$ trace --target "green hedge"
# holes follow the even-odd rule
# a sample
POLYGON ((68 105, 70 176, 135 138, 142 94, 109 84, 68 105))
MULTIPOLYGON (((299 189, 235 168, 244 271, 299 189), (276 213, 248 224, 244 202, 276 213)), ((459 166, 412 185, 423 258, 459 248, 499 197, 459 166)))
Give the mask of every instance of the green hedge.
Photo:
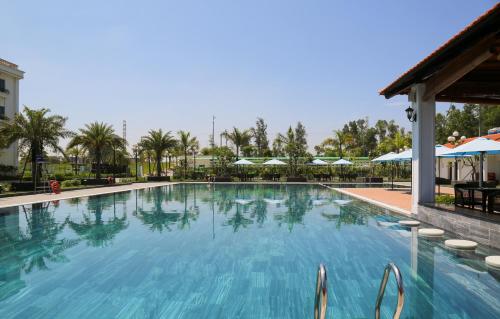
POLYGON ((76 187, 81 185, 81 181, 78 179, 72 179, 70 180, 66 180, 61 183, 62 188, 65 188, 76 187))

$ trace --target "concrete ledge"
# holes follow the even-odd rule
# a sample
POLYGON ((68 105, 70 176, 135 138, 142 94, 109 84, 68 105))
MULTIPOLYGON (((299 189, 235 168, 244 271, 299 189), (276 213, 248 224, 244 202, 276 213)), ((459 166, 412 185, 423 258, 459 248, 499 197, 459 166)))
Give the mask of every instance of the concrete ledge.
POLYGON ((416 210, 417 214, 416 218, 424 223, 433 225, 439 228, 456 234, 460 237, 469 239, 484 245, 500 249, 500 224, 490 221, 483 220, 427 206, 419 205, 416 210))

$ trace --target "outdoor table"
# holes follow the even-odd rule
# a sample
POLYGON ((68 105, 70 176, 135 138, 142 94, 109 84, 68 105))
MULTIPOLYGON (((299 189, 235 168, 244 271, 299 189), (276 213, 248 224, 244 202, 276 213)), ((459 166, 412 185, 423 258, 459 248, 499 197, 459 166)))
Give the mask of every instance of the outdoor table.
MULTIPOLYGON (((498 188, 490 187, 469 187, 471 188, 467 188, 471 197, 474 198, 474 192, 478 191, 479 192, 481 193, 481 197, 482 199, 481 203, 482 207, 481 207, 483 212, 486 212, 488 195, 492 194, 491 193, 499 190, 498 188)), ((473 207, 474 209, 474 204, 473 207)))

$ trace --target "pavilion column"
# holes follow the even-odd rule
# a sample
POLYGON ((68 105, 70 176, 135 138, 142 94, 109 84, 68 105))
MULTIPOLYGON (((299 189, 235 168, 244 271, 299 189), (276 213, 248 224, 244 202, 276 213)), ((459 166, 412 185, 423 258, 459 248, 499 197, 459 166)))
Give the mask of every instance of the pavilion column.
POLYGON ((434 98, 429 98, 424 101, 425 88, 425 84, 420 83, 413 85, 409 97, 413 108, 417 113, 417 118, 412 127, 412 146, 413 150, 412 167, 412 212, 416 214, 418 205, 422 203, 434 203, 435 199, 435 111, 436 107, 434 98))

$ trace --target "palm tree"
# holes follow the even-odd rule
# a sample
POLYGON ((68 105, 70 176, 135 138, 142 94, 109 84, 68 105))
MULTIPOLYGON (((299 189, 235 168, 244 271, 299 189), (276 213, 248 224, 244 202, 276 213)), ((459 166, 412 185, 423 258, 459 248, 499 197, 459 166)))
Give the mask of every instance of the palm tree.
POLYGON ((156 160, 156 170, 157 176, 161 176, 161 166, 163 155, 166 151, 176 146, 176 141, 172 136, 170 131, 164 133, 161 128, 158 130, 150 130, 147 136, 143 137, 142 144, 145 149, 153 152, 156 160))
POLYGON ((239 160, 239 152, 241 147, 249 144, 251 137, 250 131, 249 130, 245 130, 241 131, 235 127, 233 127, 233 131, 229 133, 225 133, 226 138, 235 146, 236 150, 236 160, 239 160))
POLYGON ((197 137, 191 137, 191 136, 190 132, 182 131, 182 130, 178 132, 179 140, 179 146, 183 152, 184 158, 184 178, 186 178, 187 164, 187 159, 188 151, 192 151, 199 147, 199 144, 196 138, 197 137))
POLYGON ((77 145, 78 146, 76 146, 69 148, 66 149, 66 155, 74 157, 74 161, 75 165, 74 167, 75 175, 78 175, 79 169, 79 158, 85 156, 85 150, 81 147, 77 145))
POLYGON ((32 180, 35 184, 39 179, 39 173, 35 174, 37 157, 42 156, 46 148, 48 147, 55 151, 59 151, 64 154, 63 150, 58 146, 60 138, 67 138, 72 136, 72 132, 64 128, 68 118, 57 115, 48 115, 49 109, 43 108, 36 110, 25 106, 23 112, 15 114, 12 119, 5 119, 0 121, 0 134, 5 145, 10 145, 16 141, 19 141, 19 148, 28 150, 31 161, 32 173, 32 180))
POLYGON ((68 147, 69 148, 80 146, 90 154, 93 154, 96 165, 96 179, 101 179, 101 165, 104 154, 111 149, 113 149, 118 146, 121 148, 125 148, 126 143, 124 139, 115 134, 115 132, 112 126, 101 122, 94 122, 85 125, 85 128, 79 129, 79 133, 69 142, 68 147))
POLYGON ((334 130, 335 136, 333 142, 338 148, 339 157, 342 158, 343 156, 343 146, 345 150, 346 143, 347 145, 348 141, 349 143, 350 137, 349 133, 346 133, 340 130, 336 130, 335 132, 334 130))

